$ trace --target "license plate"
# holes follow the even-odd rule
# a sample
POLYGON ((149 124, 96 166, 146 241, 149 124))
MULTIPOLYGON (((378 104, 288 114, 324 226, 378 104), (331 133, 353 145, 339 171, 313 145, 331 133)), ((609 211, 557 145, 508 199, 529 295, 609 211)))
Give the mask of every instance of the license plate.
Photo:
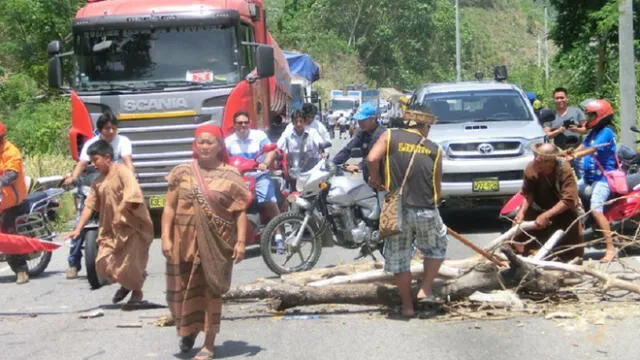
POLYGON ((149 197, 149 208, 152 209, 164 208, 165 204, 165 196, 163 195, 154 195, 149 197))
POLYGON ((485 178, 483 179, 474 179, 472 182, 472 192, 495 192, 499 191, 499 178, 485 178))

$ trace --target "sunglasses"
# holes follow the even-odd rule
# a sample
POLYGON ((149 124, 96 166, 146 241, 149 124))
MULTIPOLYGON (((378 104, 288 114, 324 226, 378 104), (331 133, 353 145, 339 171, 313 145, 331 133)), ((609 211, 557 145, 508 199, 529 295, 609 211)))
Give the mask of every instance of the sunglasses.
POLYGON ((235 121, 235 125, 242 126, 247 126, 249 125, 249 121, 237 121, 236 123, 235 121))

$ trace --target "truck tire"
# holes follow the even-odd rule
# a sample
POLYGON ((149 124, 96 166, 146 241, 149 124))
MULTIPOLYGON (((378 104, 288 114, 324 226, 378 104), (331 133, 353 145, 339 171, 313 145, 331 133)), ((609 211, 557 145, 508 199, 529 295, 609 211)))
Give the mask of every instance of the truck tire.
POLYGON ((97 257, 98 249, 97 241, 97 237, 98 229, 89 229, 84 232, 85 263, 86 270, 87 274, 87 279, 92 289, 97 289, 103 286, 106 282, 98 276, 96 269, 95 262, 97 257))

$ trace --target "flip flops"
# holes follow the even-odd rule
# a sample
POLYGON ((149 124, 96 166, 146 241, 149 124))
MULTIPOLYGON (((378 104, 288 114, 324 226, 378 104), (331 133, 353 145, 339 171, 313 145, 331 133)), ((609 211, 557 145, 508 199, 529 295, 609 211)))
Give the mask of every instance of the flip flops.
POLYGON ((442 305, 445 303, 444 302, 441 298, 437 297, 432 294, 432 295, 429 296, 424 298, 418 299, 417 298, 417 303, 423 305, 442 305))
POLYGON ((121 307, 121 310, 126 311, 138 310, 145 309, 152 309, 165 308, 166 306, 153 303, 145 300, 135 301, 130 300, 121 307))
POLYGON ((205 350, 201 350, 191 359, 194 360, 207 360, 214 359, 214 357, 215 353, 210 351, 205 350))
POLYGON ((123 300, 130 292, 131 291, 125 288, 121 287, 116 291, 112 299, 113 304, 116 304, 123 300))

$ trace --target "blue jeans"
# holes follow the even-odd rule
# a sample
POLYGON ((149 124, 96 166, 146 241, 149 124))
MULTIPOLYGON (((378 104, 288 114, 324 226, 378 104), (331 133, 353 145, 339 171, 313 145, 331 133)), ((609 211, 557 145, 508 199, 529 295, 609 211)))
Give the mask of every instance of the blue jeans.
POLYGON ((79 271, 81 270, 82 250, 84 239, 84 232, 80 236, 71 240, 71 246, 69 251, 68 262, 69 267, 75 267, 79 271))

